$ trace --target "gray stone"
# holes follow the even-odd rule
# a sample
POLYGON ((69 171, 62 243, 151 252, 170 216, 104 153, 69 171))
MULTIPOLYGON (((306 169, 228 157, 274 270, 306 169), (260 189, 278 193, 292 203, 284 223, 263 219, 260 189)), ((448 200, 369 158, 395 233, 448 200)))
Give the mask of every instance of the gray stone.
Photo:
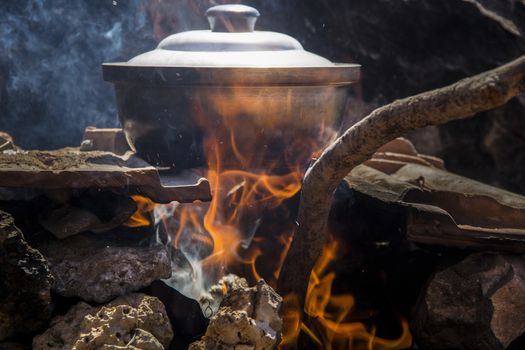
POLYGON ((435 273, 420 297, 414 309, 412 327, 415 339, 422 348, 428 350, 436 349, 489 350, 505 349, 517 338, 525 333, 525 257, 521 256, 481 253, 476 253, 435 273))
POLYGON ((207 331, 201 340, 191 344, 189 350, 195 350, 221 349, 228 350, 260 350, 273 349, 279 343, 281 338, 282 320, 278 314, 283 300, 275 291, 261 279, 255 287, 247 287, 242 279, 230 284, 233 288, 229 290, 227 294, 223 299, 217 312, 212 316, 207 331))
POLYGON ((94 234, 80 234, 59 241, 57 240, 40 243, 38 247, 47 259, 55 279, 52 290, 63 296, 70 297, 78 297, 84 300, 103 303, 121 295, 138 290, 149 285, 155 280, 171 277, 171 267, 165 246, 144 247, 115 245, 94 234))
POLYGON ((16 335, 23 335, 41 330, 47 323, 51 316, 52 307, 51 300, 51 286, 53 279, 45 259, 39 252, 28 245, 22 233, 14 224, 13 218, 7 213, 0 211, 0 341, 16 335))
POLYGON ((163 349, 163 345, 149 332, 139 328, 137 328, 134 333, 128 345, 129 346, 133 346, 139 349, 150 350, 163 349))
POLYGON ((45 208, 39 216, 39 223, 48 231, 58 238, 61 239, 84 232, 91 232, 102 233, 118 227, 126 222, 133 214, 138 209, 132 197, 115 195, 111 196, 84 195, 83 200, 87 203, 83 203, 85 207, 80 207, 67 203, 55 204, 49 208, 45 208), (97 205, 97 202, 104 201, 109 202, 111 197, 112 209, 112 214, 110 219, 102 220, 93 212, 87 207, 97 205))
MULTIPOLYGON (((233 293, 237 290, 241 290, 249 287, 246 279, 233 274, 229 274, 224 276, 215 284, 210 287, 207 293, 204 293, 199 299, 199 303, 205 317, 210 318, 216 313, 224 298, 233 293)), ((241 298, 250 297, 251 299, 251 294, 242 293, 241 298)), ((230 298, 234 298, 233 294, 230 298)))
POLYGON ((54 318, 51 323, 51 327, 44 333, 35 337, 33 343, 33 350, 67 350, 124 349, 161 350, 168 348, 173 336, 171 325, 164 306, 157 298, 141 294, 132 294, 119 298, 102 307, 94 307, 82 302, 72 307, 65 315, 54 318))
MULTIPOLYGON (((279 311, 283 300, 281 296, 276 293, 271 287, 262 280, 259 280, 256 286, 257 290, 254 301, 255 303, 253 319, 268 325, 271 329, 280 331, 282 328, 282 319, 279 315, 279 311)), ((280 341, 280 332, 277 333, 280 341)))

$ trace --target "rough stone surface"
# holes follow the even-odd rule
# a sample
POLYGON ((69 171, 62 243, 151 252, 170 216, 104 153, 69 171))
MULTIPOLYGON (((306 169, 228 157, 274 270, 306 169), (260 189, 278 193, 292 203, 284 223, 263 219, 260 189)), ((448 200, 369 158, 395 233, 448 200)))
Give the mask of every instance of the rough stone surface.
MULTIPOLYGON (((223 300, 229 293, 239 289, 243 289, 249 287, 246 279, 237 276, 233 274, 228 274, 220 279, 216 284, 211 286, 206 294, 202 295, 199 301, 202 310, 205 317, 209 318, 217 312, 220 305, 223 300)), ((245 293, 243 294, 247 297, 250 295, 245 293)))
POLYGON ((506 349, 513 341, 525 333, 525 257, 484 253, 473 254, 462 260, 437 272, 422 293, 414 311, 412 327, 416 342, 424 349, 466 349, 489 350, 506 349))
POLYGON ((261 350, 272 349, 279 343, 281 338, 282 320, 278 314, 283 300, 274 290, 261 279, 256 286, 250 288, 238 282, 235 287, 229 291, 222 301, 219 310, 211 319, 207 331, 201 340, 191 344, 189 350, 213 349, 236 350, 261 350))
POLYGON ((137 209, 136 204, 133 199, 126 195, 122 196, 114 194, 109 191, 98 191, 94 194, 90 193, 85 193, 79 198, 75 198, 79 203, 74 204, 70 203, 54 203, 40 212, 39 219, 39 223, 56 237, 61 239, 84 232, 91 232, 102 233, 118 227, 126 222, 137 209))
POLYGON ((165 307, 157 298, 140 294, 132 294, 119 298, 102 307, 94 307, 82 302, 74 306, 63 316, 59 316, 53 319, 50 328, 42 334, 35 337, 33 343, 33 350, 74 350, 107 349, 131 349, 158 350, 168 348, 173 335, 170 322, 166 314, 165 307))
POLYGON ((7 133, 0 131, 0 152, 10 150, 16 150, 17 148, 14 143, 12 137, 7 133))
POLYGON ((55 279, 52 290, 63 296, 70 297, 78 297, 84 300, 100 303, 106 302, 115 297, 136 291, 151 284, 155 280, 170 277, 171 271, 170 262, 165 247, 161 246, 146 247, 130 246, 122 246, 107 242, 103 238, 93 234, 80 234, 66 239, 40 243, 38 247, 47 259, 55 279))
POLYGON ((46 261, 40 253, 28 245, 22 233, 14 224, 13 218, 7 213, 0 211, 0 341, 16 335, 23 335, 41 330, 51 317, 52 306, 50 293, 53 280, 46 261))
POLYGON ((133 346, 140 349, 149 350, 162 349, 163 345, 149 332, 139 328, 136 329, 132 339, 128 345, 133 346))

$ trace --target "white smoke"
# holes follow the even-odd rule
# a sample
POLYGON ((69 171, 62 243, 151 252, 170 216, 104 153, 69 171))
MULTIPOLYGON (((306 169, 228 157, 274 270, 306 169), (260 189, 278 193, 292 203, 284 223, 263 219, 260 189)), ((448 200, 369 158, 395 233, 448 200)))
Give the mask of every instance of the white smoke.
POLYGON ((130 0, 115 2, 108 0, 20 0, 0 2, 0 129, 12 133, 17 143, 27 148, 50 148, 79 144, 83 130, 87 126, 111 127, 118 125, 112 86, 102 80, 101 63, 105 62, 126 60, 141 52, 151 49, 156 45, 143 0, 130 0))

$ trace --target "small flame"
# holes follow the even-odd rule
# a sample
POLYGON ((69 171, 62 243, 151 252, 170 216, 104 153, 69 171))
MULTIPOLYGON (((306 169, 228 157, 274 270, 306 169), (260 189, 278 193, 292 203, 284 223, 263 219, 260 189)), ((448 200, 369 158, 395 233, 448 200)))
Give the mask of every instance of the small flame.
POLYGON ((141 227, 150 226, 151 224, 150 219, 146 216, 155 209, 156 204, 148 198, 138 195, 134 195, 130 197, 136 202, 137 209, 124 225, 125 226, 134 228, 141 227))
POLYGON ((332 240, 324 248, 322 256, 318 260, 310 277, 304 310, 307 317, 303 323, 299 324, 299 310, 295 304, 298 300, 292 296, 285 297, 284 302, 288 305, 289 314, 283 316, 283 321, 288 331, 283 337, 280 349, 284 350, 292 348, 298 338, 301 331, 311 339, 321 349, 354 349, 381 350, 406 349, 412 345, 412 339, 409 329, 408 323, 405 319, 401 319, 402 333, 398 339, 386 339, 375 336, 375 327, 369 330, 364 323, 346 321, 351 315, 355 305, 354 297, 349 294, 336 295, 332 293, 332 286, 336 277, 335 273, 328 271, 329 265, 337 258, 337 242, 332 240))

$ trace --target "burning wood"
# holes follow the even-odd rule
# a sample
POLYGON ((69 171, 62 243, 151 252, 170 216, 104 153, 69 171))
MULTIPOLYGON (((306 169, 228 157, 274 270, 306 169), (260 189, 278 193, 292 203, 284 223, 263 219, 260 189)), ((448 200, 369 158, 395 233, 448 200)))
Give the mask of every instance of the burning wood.
MULTIPOLYGON (((423 284, 421 275, 433 273, 434 263, 422 264, 417 277, 406 271, 403 257, 419 267, 421 254, 446 255, 453 248, 525 252, 525 198, 447 173, 441 160, 420 154, 402 139, 382 147, 387 141, 410 130, 458 119, 502 104, 525 90, 525 57, 497 69, 435 91, 397 101, 375 111, 355 125, 322 154, 305 176, 297 221, 298 199, 306 166, 335 135, 336 122, 343 113, 349 85, 359 78, 359 65, 337 64, 303 50, 298 41, 283 34, 253 31, 258 11, 242 5, 216 6, 207 13, 212 31, 181 33, 164 39, 156 49, 123 63, 103 64, 104 78, 115 83, 118 111, 123 129, 86 129, 81 147, 49 151, 24 151, 15 146, 10 136, 0 132, 0 208, 7 208, 24 229, 31 249, 8 216, 0 216, 0 314, 0 340, 18 336, 14 341, 26 341, 44 328, 54 314, 49 330, 33 339, 33 348, 80 349, 110 348, 145 349, 186 348, 190 341, 202 336, 190 349, 354 349, 395 350, 413 347, 407 311, 423 284), (389 286, 416 278, 409 296, 390 295, 389 286), (163 294, 162 302, 149 296, 127 293, 139 291, 163 294), (409 277, 390 280, 395 268, 409 277), (111 304, 91 307, 83 302, 105 303, 116 297, 111 304), (334 216, 328 231, 326 226, 331 204, 334 216), (205 321, 201 310, 211 320, 203 336, 205 321), (370 285, 356 292, 363 280, 370 285), (271 289, 278 285, 283 298, 271 289), (347 221, 335 220, 338 213, 347 221)), ((483 346, 503 349, 513 343, 522 330, 523 267, 520 258, 503 255, 473 256, 435 273, 417 305, 412 324, 421 343, 433 347, 458 343, 471 348, 479 345, 468 335, 455 342, 463 330, 482 329, 483 346), (456 297, 465 304, 451 315, 448 303, 456 297), (491 316, 472 323, 472 312, 491 316), (471 295, 480 304, 470 308, 471 295), (443 301, 442 285, 448 293, 443 301)), ((121 28, 119 22, 103 36, 108 40, 121 28)))
POLYGON ((513 97, 522 93, 525 89, 523 82, 525 78, 525 56, 505 65, 440 89, 396 101, 391 104, 375 110, 367 117, 350 128, 329 147, 323 153, 306 174, 303 184, 298 221, 298 228, 282 269, 280 277, 278 290, 285 295, 292 293, 298 296, 300 305, 304 304, 310 274, 315 263, 321 254, 325 239, 325 229, 333 193, 339 183, 353 168, 369 159, 376 150, 384 144, 408 131, 431 125, 441 124, 451 120, 469 117, 478 112, 503 105, 513 97))

